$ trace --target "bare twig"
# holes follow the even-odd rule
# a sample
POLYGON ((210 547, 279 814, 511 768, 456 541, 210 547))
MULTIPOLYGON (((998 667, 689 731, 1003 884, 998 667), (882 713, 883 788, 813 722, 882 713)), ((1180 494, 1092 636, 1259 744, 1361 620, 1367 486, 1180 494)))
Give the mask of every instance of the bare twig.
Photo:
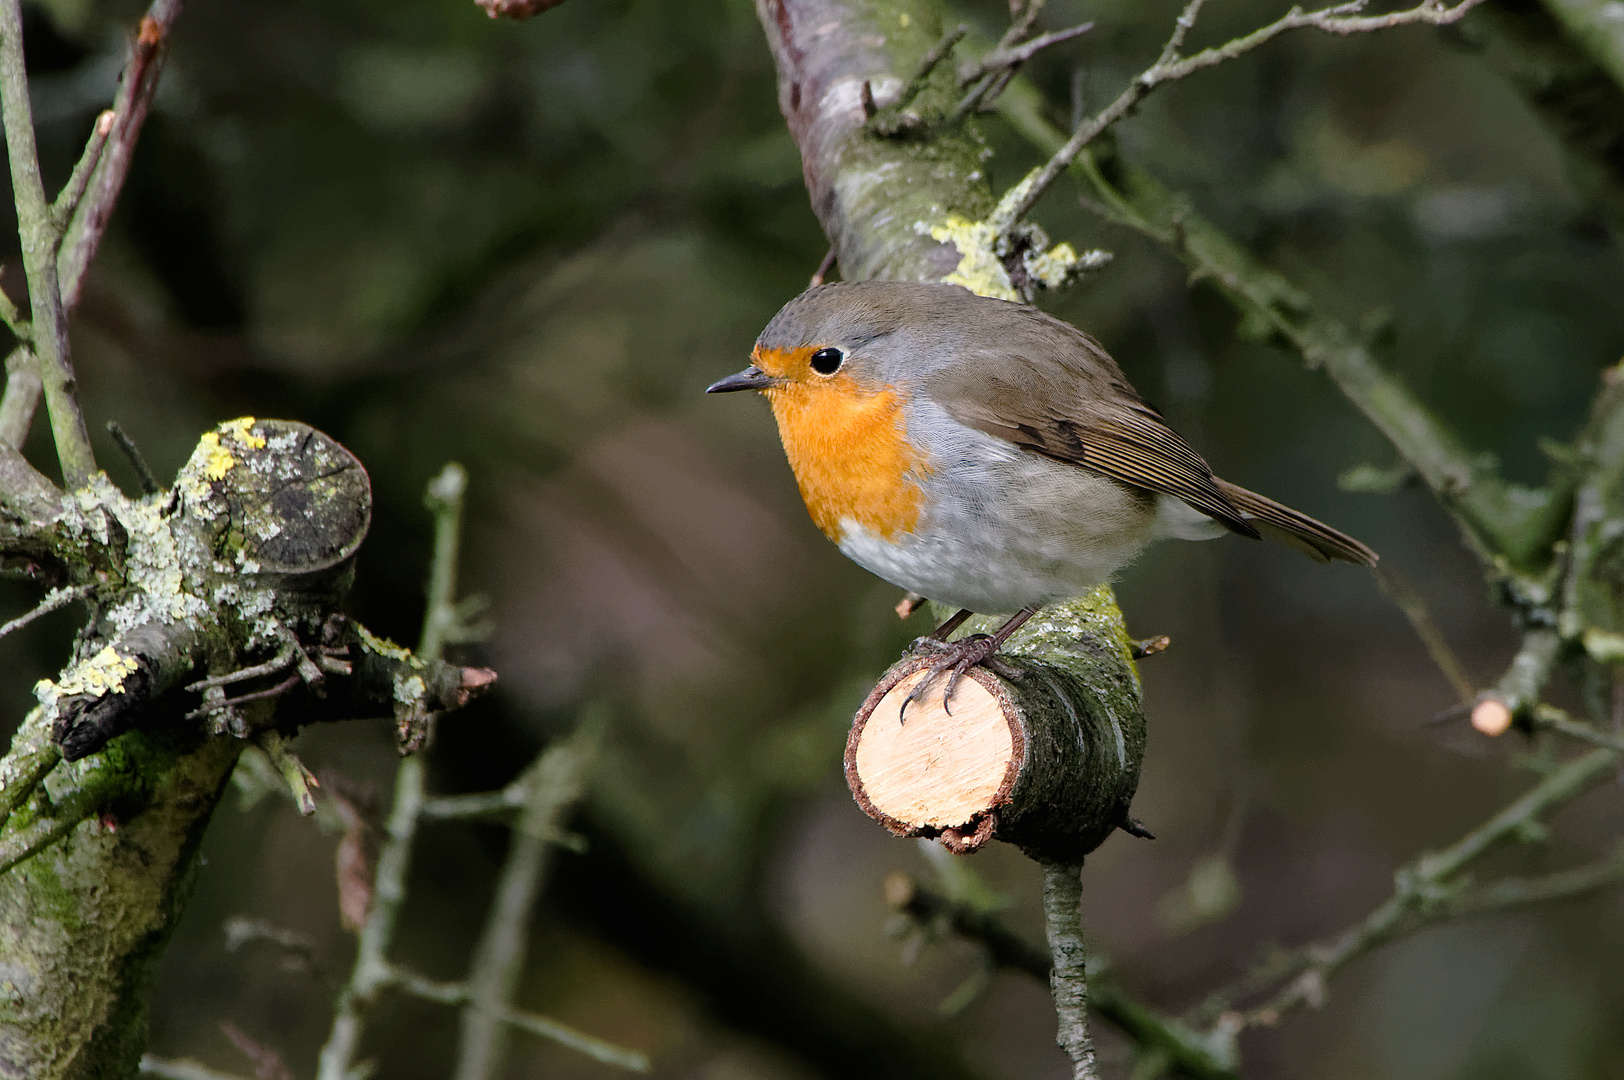
MULTIPOLYGON (((497 1016, 502 1022, 574 1049, 601 1062, 636 1072, 647 1072, 651 1066, 647 1055, 593 1037, 551 1018, 508 1008, 498 1009, 497 1016)), ((398 966, 393 969, 394 986, 405 992, 429 1001, 452 1006, 466 1005, 470 1000, 470 989, 462 983, 446 983, 428 979, 398 966)))
POLYGON ((1425 599, 1409 581, 1392 569, 1378 566, 1373 572, 1379 587, 1402 611, 1423 643, 1430 657, 1454 689, 1459 700, 1464 703, 1472 702, 1476 695, 1476 689, 1434 620, 1425 599))
POLYGON ((52 589, 33 610, 8 622, 0 625, 0 639, 29 624, 38 618, 63 607, 89 594, 90 586, 76 586, 78 587, 52 589))
POLYGON ((99 114, 93 126, 91 135, 69 179, 51 207, 51 217, 58 231, 64 231, 76 212, 86 190, 116 120, 116 113, 109 109, 99 114))
POLYGON ((314 815, 316 809, 315 797, 311 789, 320 787, 319 781, 289 747, 289 741, 279 732, 273 729, 266 729, 256 733, 255 742, 262 749, 284 779, 297 809, 304 816, 314 815))
POLYGON ((1095 24, 1088 22, 1063 30, 1048 32, 1017 46, 991 50, 974 63, 965 67, 959 74, 959 83, 961 87, 990 74, 999 73, 1027 62, 1041 50, 1075 38, 1092 30, 1095 24))
POLYGON ((186 690, 199 693, 212 688, 225 686, 267 675, 280 673, 294 663, 298 649, 296 645, 292 646, 284 645, 283 649, 269 661, 235 670, 223 675, 206 678, 187 685, 186 690))
MULTIPOLYGON (((387 954, 405 895, 412 848, 424 800, 424 768, 420 755, 404 757, 397 773, 393 803, 374 877, 373 900, 359 936, 357 953, 350 978, 340 993, 330 1034, 319 1058, 317 1080, 349 1080, 367 1016, 379 993, 394 980, 387 954)), ((439 660, 445 635, 455 621, 455 596, 462 499, 466 486, 466 474, 460 466, 449 463, 429 486, 426 502, 435 516, 435 545, 419 657, 439 660)))
POLYGON ((1529 721, 1535 727, 1554 731, 1568 737, 1624 752, 1624 737, 1599 730, 1591 725, 1574 719, 1564 710, 1541 702, 1529 715, 1529 721))
POLYGON ((32 328, 28 321, 20 312, 8 294, 0 288, 0 320, 20 342, 25 343, 31 340, 32 328))
POLYGON ((69 353, 65 308, 58 278, 57 253, 62 237, 51 216, 38 161, 22 38, 21 0, 0 0, 0 96, 19 232, 32 309, 30 339, 38 362, 59 461, 67 485, 71 490, 87 484, 96 472, 88 434, 75 394, 76 383, 69 353))
POLYGON ((73 311, 79 299, 86 270, 111 219, 112 213, 129 171, 137 141, 155 93, 161 71, 164 44, 182 8, 182 0, 153 0, 137 29, 130 56, 121 74, 119 89, 111 111, 116 115, 91 178, 63 237, 58 265, 64 311, 73 311))
POLYGON ((961 23, 946 33, 943 38, 924 55, 910 80, 895 103, 894 107, 901 108, 911 103, 923 87, 925 81, 941 61, 946 58, 957 45, 969 32, 969 25, 961 23))
POLYGON ((100 808, 91 800, 86 798, 65 806, 59 806, 53 814, 42 816, 0 839, 0 875, 42 851, 70 832, 81 822, 97 813, 100 808))
POLYGON ((600 717, 592 716, 568 739, 549 747, 527 771, 522 781, 528 796, 514 834, 481 939, 475 950, 468 977, 469 1003, 463 1011, 455 1080, 491 1080, 502 1072, 506 1054, 504 1012, 509 1010, 523 969, 528 945, 528 923, 546 873, 554 835, 561 833, 565 816, 582 794, 587 771, 595 759, 603 725, 600 717))
MULTIPOLYGON (((1326 982, 1347 964, 1397 936, 1454 914, 1448 901, 1456 885, 1451 879, 1472 861, 1503 840, 1537 825, 1543 815, 1583 794, 1612 775, 1619 753, 1601 748, 1565 763, 1530 791, 1445 850, 1422 855, 1395 874, 1395 893, 1360 923, 1335 936, 1266 962, 1269 983, 1291 978, 1291 982, 1262 1005, 1245 1013, 1246 1025, 1275 1025, 1284 1013, 1301 1004, 1323 999, 1326 982)), ((1509 903, 1524 903, 1531 890, 1509 886, 1503 898, 1509 903)), ((1487 898, 1495 894, 1489 886, 1471 908, 1473 914, 1487 910, 1487 898)), ((1214 994, 1213 1002, 1234 1001, 1234 990, 1214 994)), ((1591 889, 1593 878, 1568 881, 1591 889)))
POLYGON ((1444 25, 1457 21, 1483 0, 1462 0, 1451 6, 1436 0, 1425 0, 1414 8, 1385 15, 1364 17, 1355 14, 1364 7, 1362 0, 1308 12, 1296 7, 1278 20, 1247 35, 1187 57, 1180 53, 1186 35, 1194 23, 1204 0, 1190 0, 1157 62, 1139 74, 1107 108, 1081 125, 1044 165, 1032 171, 1017 186, 1018 198, 1001 200, 999 214, 989 222, 999 236, 1006 236, 1090 141, 1131 111, 1156 87, 1237 57, 1292 29, 1308 28, 1344 35, 1413 24, 1444 25))
POLYGON ((227 710, 235 706, 249 702, 279 697, 289 692, 300 683, 300 676, 295 674, 269 688, 235 697, 209 701, 205 705, 186 714, 188 720, 196 719, 227 710))
MULTIPOLYGON (((1086 148, 1074 163, 1076 177, 1099 197, 1094 207, 1109 218, 1163 244, 1191 270, 1191 280, 1209 280, 1243 316, 1252 336, 1271 336, 1298 353, 1308 367, 1323 371, 1342 394, 1385 436, 1426 485, 1457 516, 1469 546, 1492 568, 1495 552, 1508 553, 1514 563, 1521 561, 1549 528, 1539 512, 1524 512, 1502 480, 1396 378, 1382 370, 1355 332, 1341 322, 1316 312, 1309 297, 1292 283, 1255 261, 1247 250, 1190 209, 1189 201, 1125 159, 1117 158, 1118 182, 1109 181, 1086 148)), ((1040 149, 1051 153, 1063 145, 1066 135, 1045 118, 1042 94, 1021 79, 1000 100, 1000 114, 1040 149)))
POLYGON ((144 495, 158 494, 162 487, 132 439, 116 421, 109 420, 106 425, 106 429, 115 441, 136 473, 144 495))
POLYGON ((232 916, 223 925, 226 952, 235 952, 252 942, 267 942, 283 953, 285 966, 317 976, 324 974, 322 966, 316 961, 315 942, 308 935, 277 925, 265 919, 246 916, 232 916))
POLYGON ((35 357, 26 345, 19 344, 8 356, 5 363, 6 377, 4 394, 0 398, 0 442, 15 449, 20 447, 26 439, 43 387, 35 357))
POLYGON ((423 792, 423 762, 415 754, 402 760, 397 774, 393 804, 374 880, 374 899, 359 937, 356 958, 349 981, 340 992, 329 1037, 320 1054, 317 1080, 350 1080, 366 1018, 379 993, 395 980, 386 955, 405 896, 405 885, 423 792))
POLYGON ((1093 1047, 1087 1024, 1088 997, 1080 909, 1081 896, 1080 865, 1044 864, 1044 907, 1046 928, 1053 964, 1050 974, 1050 986, 1058 1017, 1057 1043, 1072 1061, 1074 1080, 1099 1080, 1093 1047))
MULTIPOLYGON (((1014 21, 991 52, 996 53, 1005 51, 1027 37, 1048 0, 1030 0, 1016 15, 1014 21)), ((995 83, 999 81, 997 73, 980 77, 944 120, 943 124, 950 127, 959 123, 972 112, 978 109, 995 83)), ((961 79, 961 85, 972 81, 975 77, 961 79)))
POLYGON ((141 1057, 139 1069, 141 1075, 157 1077, 161 1080, 245 1080, 233 1074, 220 1072, 190 1060, 161 1058, 150 1054, 141 1057))

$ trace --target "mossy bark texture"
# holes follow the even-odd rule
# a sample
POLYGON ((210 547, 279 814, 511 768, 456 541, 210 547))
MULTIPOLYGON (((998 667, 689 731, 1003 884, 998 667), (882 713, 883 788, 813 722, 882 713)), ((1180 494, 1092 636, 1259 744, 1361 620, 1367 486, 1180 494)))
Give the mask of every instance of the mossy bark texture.
POLYGON ((437 710, 456 707, 477 691, 458 669, 422 661, 335 614, 370 517, 370 487, 361 465, 338 443, 300 423, 242 418, 207 432, 170 490, 130 499, 98 475, 85 487, 65 495, 11 459, 0 498, 19 536, 41 560, 39 576, 76 591, 92 612, 65 671, 35 688, 41 704, 26 718, 0 768, 0 1079, 70 1080, 134 1076, 146 1038, 146 996, 157 960, 190 895, 199 840, 246 738, 269 725, 294 729, 320 710, 276 713, 285 689, 303 696, 333 686, 326 705, 342 709, 377 701, 359 716, 392 711, 409 737, 437 710), (261 680, 180 689, 197 672, 219 676, 258 664, 261 680), (266 678, 286 685, 256 695, 266 678))

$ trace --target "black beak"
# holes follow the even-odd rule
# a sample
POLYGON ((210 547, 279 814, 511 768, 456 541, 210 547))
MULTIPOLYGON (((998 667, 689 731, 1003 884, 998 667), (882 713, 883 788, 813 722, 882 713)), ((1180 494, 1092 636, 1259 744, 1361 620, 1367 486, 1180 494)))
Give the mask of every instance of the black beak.
POLYGON ((706 393, 721 393, 752 390, 763 390, 778 383, 775 378, 766 374, 753 364, 740 372, 717 381, 706 388, 706 393))

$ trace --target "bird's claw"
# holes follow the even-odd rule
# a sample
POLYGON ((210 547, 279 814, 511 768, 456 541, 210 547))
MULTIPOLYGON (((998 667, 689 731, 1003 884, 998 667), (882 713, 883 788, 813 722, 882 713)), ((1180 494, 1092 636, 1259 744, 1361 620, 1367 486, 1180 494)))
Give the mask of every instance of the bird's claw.
POLYGON ((952 715, 950 701, 960 681, 969 669, 978 665, 985 665, 992 661, 999 644, 991 635, 976 634, 951 642, 942 642, 929 638, 918 638, 910 647, 909 652, 932 652, 938 654, 926 670, 925 677, 918 682, 904 699, 899 710, 899 723, 906 723, 906 708, 915 701, 921 701, 938 676, 949 672, 948 681, 943 693, 943 707, 948 716, 952 715))

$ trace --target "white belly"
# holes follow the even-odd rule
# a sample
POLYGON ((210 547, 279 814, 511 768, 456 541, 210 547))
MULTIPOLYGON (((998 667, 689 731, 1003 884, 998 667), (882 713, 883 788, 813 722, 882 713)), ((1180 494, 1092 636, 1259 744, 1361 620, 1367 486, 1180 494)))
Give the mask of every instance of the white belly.
MULTIPOLYGON (((841 550, 860 565, 888 581, 936 601, 984 613, 1001 613, 1083 595, 1132 561, 1149 541, 1159 535, 1156 496, 1126 487, 1094 472, 1029 453, 994 437, 953 424, 947 429, 933 423, 929 472, 921 482, 927 498, 914 531, 884 539, 849 520, 842 522, 841 550)), ((920 417, 909 417, 912 431, 920 417)))

